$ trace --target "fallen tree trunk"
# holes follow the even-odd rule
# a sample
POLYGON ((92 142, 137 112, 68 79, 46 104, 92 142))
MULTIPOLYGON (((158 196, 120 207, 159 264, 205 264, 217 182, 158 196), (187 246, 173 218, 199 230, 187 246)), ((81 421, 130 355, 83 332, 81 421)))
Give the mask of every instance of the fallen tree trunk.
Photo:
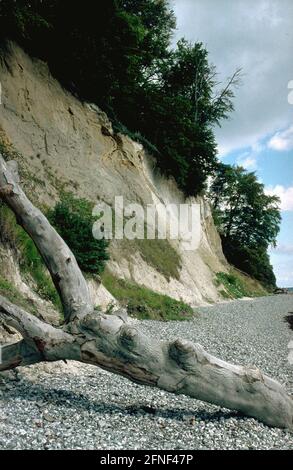
POLYGON ((0 155, 0 195, 14 212, 19 223, 32 238, 43 257, 62 300, 65 313, 65 324, 60 328, 51 326, 9 302, 0 295, 0 319, 21 333, 23 340, 15 344, 2 346, 2 360, 0 364, 0 371, 45 361, 53 361, 70 359, 98 366, 113 373, 119 374, 139 384, 157 387, 172 393, 182 394, 227 408, 240 411, 245 415, 256 418, 268 425, 293 429, 293 400, 281 384, 263 374, 257 368, 232 365, 208 354, 200 345, 179 339, 172 342, 159 341, 140 333, 139 329, 131 323, 120 310, 109 316, 95 312, 91 302, 86 282, 76 262, 75 257, 41 212, 33 206, 20 188, 14 165, 7 164, 0 155))

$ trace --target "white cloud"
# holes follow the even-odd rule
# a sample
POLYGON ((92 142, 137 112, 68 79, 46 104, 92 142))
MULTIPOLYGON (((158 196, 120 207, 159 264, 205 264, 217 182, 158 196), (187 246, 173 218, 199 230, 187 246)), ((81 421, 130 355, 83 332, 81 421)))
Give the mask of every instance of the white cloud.
POLYGON ((274 195, 278 196, 281 200, 281 204, 280 207, 282 211, 293 211, 293 186, 291 187, 285 188, 285 187, 281 185, 277 185, 273 187, 271 186, 266 188, 265 190, 266 194, 270 195, 274 195))
POLYGON ((237 159, 237 164, 241 166, 245 169, 249 171, 255 171, 258 167, 258 162, 257 160, 259 155, 264 149, 264 145, 260 142, 256 142, 250 147, 249 151, 247 151, 240 155, 237 159))
POLYGON ((268 147, 271 149, 278 151, 288 151, 293 149, 293 126, 292 126, 287 129, 286 130, 277 132, 270 140, 268 143, 268 147))
POLYGON ((278 244, 278 245, 270 250, 272 254, 273 253, 284 255, 293 255, 293 244, 278 244))
POLYGON ((252 156, 248 156, 242 160, 240 159, 238 163, 245 169, 248 170, 252 171, 257 169, 257 162, 256 158, 252 156))
POLYGON ((293 287, 293 268, 292 270, 293 256, 289 253, 286 257, 281 254, 272 252, 270 256, 271 261, 274 267, 274 271, 277 279, 277 285, 281 287, 293 287))
POLYGON ((236 91, 235 110, 231 115, 231 119, 222 123, 222 128, 216 130, 216 135, 219 146, 220 156, 224 156, 230 152, 249 147, 273 134, 279 129, 287 128, 293 122, 293 106, 288 103, 288 82, 293 79, 292 45, 293 41, 293 0, 245 0, 172 0, 173 7, 178 20, 178 30, 175 36, 174 41, 184 36, 191 41, 202 41, 207 48, 211 62, 215 64, 219 73, 219 78, 223 80, 234 72, 238 67, 242 67, 243 73, 242 84, 236 91))
POLYGON ((237 164, 245 169, 249 171, 253 171, 257 169, 257 155, 254 154, 249 152, 245 152, 237 158, 237 164))

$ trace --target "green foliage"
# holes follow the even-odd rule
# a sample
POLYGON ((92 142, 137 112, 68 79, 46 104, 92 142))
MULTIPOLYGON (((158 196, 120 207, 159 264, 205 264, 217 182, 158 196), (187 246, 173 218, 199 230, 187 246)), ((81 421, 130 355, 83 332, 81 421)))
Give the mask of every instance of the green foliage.
POLYGON ((19 259, 19 264, 21 271, 24 275, 30 275, 34 282, 36 292, 44 299, 52 302, 59 311, 62 311, 61 301, 52 281, 48 274, 44 263, 36 247, 31 239, 21 227, 17 225, 14 215, 8 207, 1 203, 0 204, 0 241, 5 244, 8 244, 17 251, 19 259))
POLYGON ((179 279, 181 268, 181 259, 179 254, 173 247, 168 240, 160 239, 156 239, 150 240, 146 238, 141 240, 140 239, 116 241, 113 242, 114 252, 119 253, 119 258, 123 257, 128 257, 132 254, 135 256, 138 252, 145 262, 165 277, 169 282, 171 278, 179 279))
POLYGON ((220 290, 221 295, 225 298, 230 299, 236 299, 244 297, 254 297, 267 295, 267 291, 263 288, 257 282, 235 270, 228 273, 220 272, 216 274, 215 285, 219 287, 219 286, 223 286, 225 288, 220 290))
POLYGON ((168 280, 172 278, 179 279, 180 275, 181 265, 181 259, 179 254, 172 246, 168 240, 155 239, 153 240, 143 239, 145 240, 134 240, 135 244, 145 262, 152 266, 159 272, 168 280))
POLYGON ((9 156, 10 156, 9 151, 7 148, 7 146, 3 141, 1 137, 3 136, 0 136, 0 152, 4 159, 7 160, 9 156))
POLYGON ((120 122, 116 120, 113 123, 113 129, 116 133, 120 133, 127 136, 133 140, 143 145, 144 149, 154 156, 158 156, 159 152, 157 148, 149 141, 138 131, 133 132, 131 131, 124 125, 120 122))
POLYGON ((267 250, 266 248, 261 246, 252 248, 242 245, 236 240, 231 240, 222 239, 223 249, 228 261, 239 269, 250 275, 252 277, 260 281, 264 287, 271 291, 275 290, 276 284, 276 280, 267 250))
MULTIPOLYGON (((114 261, 119 262, 123 258, 129 259, 130 255, 136 257, 138 253, 146 263, 160 273, 169 281, 171 278, 179 280, 182 264, 180 255, 168 239, 160 239, 157 230, 154 239, 147 239, 147 225, 145 222, 144 229, 144 238, 130 240, 125 238, 122 240, 113 240, 111 244, 111 255, 114 261)), ((113 209, 113 229, 115 232, 115 212, 113 209)))
POLYGON ((171 298, 167 296, 156 293, 151 290, 132 282, 117 278, 107 271, 106 270, 102 277, 103 284, 116 299, 126 306, 129 314, 140 319, 173 320, 185 320, 193 316, 193 311, 191 307, 183 302, 171 298))
POLYGON ((223 88, 217 83, 215 68, 209 64, 207 51, 202 44, 190 44, 184 40, 179 41, 174 51, 170 46, 176 23, 174 14, 170 9, 168 0, 101 0, 97 3, 85 0, 73 2, 68 0, 1 0, 0 5, 0 35, 15 39, 31 53, 48 62, 53 73, 70 90, 81 98, 95 102, 105 110, 112 120, 115 129, 120 129, 122 121, 130 133, 153 153, 162 172, 173 176, 186 194, 197 194, 204 188, 207 177, 216 167, 216 148, 212 126, 225 119, 232 110, 233 86, 237 84, 238 72, 223 88))
POLYGON ((279 207, 279 198, 265 194, 264 185, 258 182, 254 173, 249 173, 241 167, 233 167, 229 165, 219 164, 216 175, 210 189, 210 197, 213 207, 215 221, 221 234, 224 252, 229 262, 246 273, 259 280, 267 287, 272 289, 276 286, 276 281, 267 251, 270 244, 275 244, 277 235, 279 231, 281 218, 279 207))
POLYGON ((99 274, 104 270, 105 264, 109 257, 107 251, 108 243, 105 239, 97 240, 93 237, 92 228, 96 218, 92 216, 93 205, 85 199, 80 199, 75 197, 70 193, 63 193, 61 200, 53 209, 49 211, 48 216, 49 220, 72 251, 73 252, 80 267, 85 273, 99 274))
POLYGON ((276 196, 270 196, 265 194, 263 184, 259 183, 254 173, 248 172, 241 167, 219 164, 215 178, 212 184, 210 193, 216 220, 223 236, 227 239, 234 239, 244 246, 250 247, 265 246, 275 242, 278 233, 281 218, 278 205, 280 201, 276 196))
POLYGON ((123 110, 117 107, 121 119, 131 128, 135 128, 139 121, 139 130, 155 147, 157 151, 156 156, 158 165, 163 172, 174 176, 181 189, 187 194, 197 194, 204 188, 207 177, 216 168, 216 146, 212 129, 212 124, 218 124, 233 109, 232 102, 233 95, 231 87, 237 84, 239 73, 235 74, 225 89, 220 91, 216 89, 215 76, 215 68, 208 63, 208 53, 201 43, 193 45, 182 39, 174 51, 169 51, 165 58, 157 64, 149 80, 144 80, 138 90, 137 105, 133 107, 133 113, 126 112, 122 114, 123 110))
MULTIPOLYGON (((181 189, 188 195, 198 194, 205 190, 208 176, 215 175, 211 191, 211 199, 214 206, 214 215, 222 236, 224 252, 231 263, 260 280, 265 285, 273 289, 276 282, 267 252, 268 245, 275 242, 280 222, 280 216, 275 198, 264 194, 264 187, 256 181, 256 176, 241 169, 218 164, 214 128, 233 111, 234 88, 239 84, 239 69, 224 85, 218 82, 216 70, 209 61, 207 49, 200 43, 191 44, 182 38, 174 49, 170 47, 176 24, 174 13, 170 9, 168 0, 101 0, 97 3, 87 0, 73 2, 68 0, 1 0, 0 5, 0 37, 15 39, 32 54, 47 61, 53 74, 72 92, 80 98, 95 102, 108 113, 116 132, 123 132, 142 143, 155 157, 161 171, 174 177, 181 189)), ((84 241, 79 238, 78 233, 65 226, 60 213, 58 223, 65 239, 75 253, 83 270, 90 272, 100 272, 104 266, 106 246, 95 246, 88 228, 89 216, 82 226, 84 241)), ((71 224, 70 219, 82 219, 74 210, 70 216, 67 212, 66 224, 71 224)), ((65 211, 61 204, 58 210, 65 211)))

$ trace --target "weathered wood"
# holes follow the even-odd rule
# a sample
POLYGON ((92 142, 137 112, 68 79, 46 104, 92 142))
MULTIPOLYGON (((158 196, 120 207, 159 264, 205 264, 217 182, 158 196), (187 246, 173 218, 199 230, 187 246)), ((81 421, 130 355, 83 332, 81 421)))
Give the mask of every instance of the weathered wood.
POLYGON ((22 335, 24 341, 31 351, 34 350, 37 354, 39 358, 38 362, 47 361, 54 361, 62 359, 66 359, 66 356, 70 355, 70 348, 72 349, 72 353, 76 358, 76 352, 73 345, 75 341, 74 336, 66 332, 65 328, 57 328, 39 319, 33 315, 16 306, 0 295, 0 319, 8 325, 12 327, 22 335))
POLYGON ((40 354, 34 348, 30 346, 23 340, 16 343, 3 345, 1 346, 0 365, 0 371, 4 371, 17 368, 16 367, 31 365, 40 362, 41 358, 40 354))
POLYGON ((212 356, 199 345, 180 339, 170 342, 159 341, 143 334, 121 312, 111 315, 98 314, 93 311, 86 283, 71 252, 40 211, 33 206, 18 185, 15 171, 11 172, 4 161, 0 156, 0 194, 15 213, 19 222, 35 242, 47 265, 56 286, 59 290, 66 314, 67 323, 61 328, 56 328, 40 320, 12 304, 0 295, 0 319, 21 333, 24 339, 16 344, 2 346, 2 362, 0 370, 4 370, 43 361, 53 361, 71 359, 95 365, 114 373, 119 374, 139 384, 157 387, 172 393, 181 394, 241 412, 247 416, 251 416, 271 426, 293 429, 293 400, 282 385, 263 374, 256 368, 233 365, 212 356))
POLYGON ((53 281, 60 296, 64 310, 66 321, 73 320, 74 318, 81 317, 93 311, 93 306, 90 297, 88 286, 80 270, 73 254, 66 244, 39 209, 32 204, 19 186, 16 166, 6 163, 0 153, 0 196, 13 211, 18 222, 30 236, 36 245, 51 275, 53 281))
POLYGON ((172 393, 182 394, 227 408, 240 411, 245 415, 254 417, 269 425, 289 428, 293 429, 293 400, 281 384, 265 375, 258 368, 232 365, 211 355, 204 350, 201 345, 178 339, 173 342, 161 342, 140 333, 136 326, 124 322, 119 318, 114 316, 100 315, 97 319, 90 315, 84 319, 79 329, 86 335, 87 339, 81 346, 81 360, 101 367, 109 371, 118 373, 140 384, 155 386, 172 393))

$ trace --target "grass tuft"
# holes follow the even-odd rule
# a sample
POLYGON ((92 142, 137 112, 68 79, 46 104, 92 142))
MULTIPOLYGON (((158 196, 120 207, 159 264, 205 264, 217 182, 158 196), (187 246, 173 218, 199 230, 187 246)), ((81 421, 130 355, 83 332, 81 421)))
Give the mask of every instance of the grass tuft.
POLYGON ((38 313, 36 308, 32 302, 19 293, 19 292, 10 282, 5 279, 0 275, 0 295, 1 295, 6 298, 11 302, 15 304, 29 312, 35 315, 38 313))
POLYGON ((109 291, 120 303, 126 307, 129 314, 139 319, 147 319, 167 321, 168 320, 186 320, 191 318, 194 314, 193 309, 188 305, 182 301, 178 301, 167 296, 155 292, 145 287, 123 279, 119 279, 114 276, 107 270, 102 274, 102 280, 104 285, 109 291))
POLYGON ((256 297, 268 295, 268 292, 263 288, 259 282, 255 280, 235 269, 232 267, 229 273, 221 272, 217 272, 215 280, 215 285, 221 289, 219 291, 223 298, 228 299, 237 299, 245 297, 256 297))
POLYGON ((30 276, 34 282, 34 289, 39 296, 45 300, 52 302, 55 307, 61 312, 62 308, 60 298, 50 277, 46 270, 46 267, 34 243, 31 239, 21 227, 17 225, 15 217, 11 210, 5 205, 0 202, 0 239, 4 244, 8 244, 14 249, 16 249, 19 259, 20 270, 25 277, 30 276))

